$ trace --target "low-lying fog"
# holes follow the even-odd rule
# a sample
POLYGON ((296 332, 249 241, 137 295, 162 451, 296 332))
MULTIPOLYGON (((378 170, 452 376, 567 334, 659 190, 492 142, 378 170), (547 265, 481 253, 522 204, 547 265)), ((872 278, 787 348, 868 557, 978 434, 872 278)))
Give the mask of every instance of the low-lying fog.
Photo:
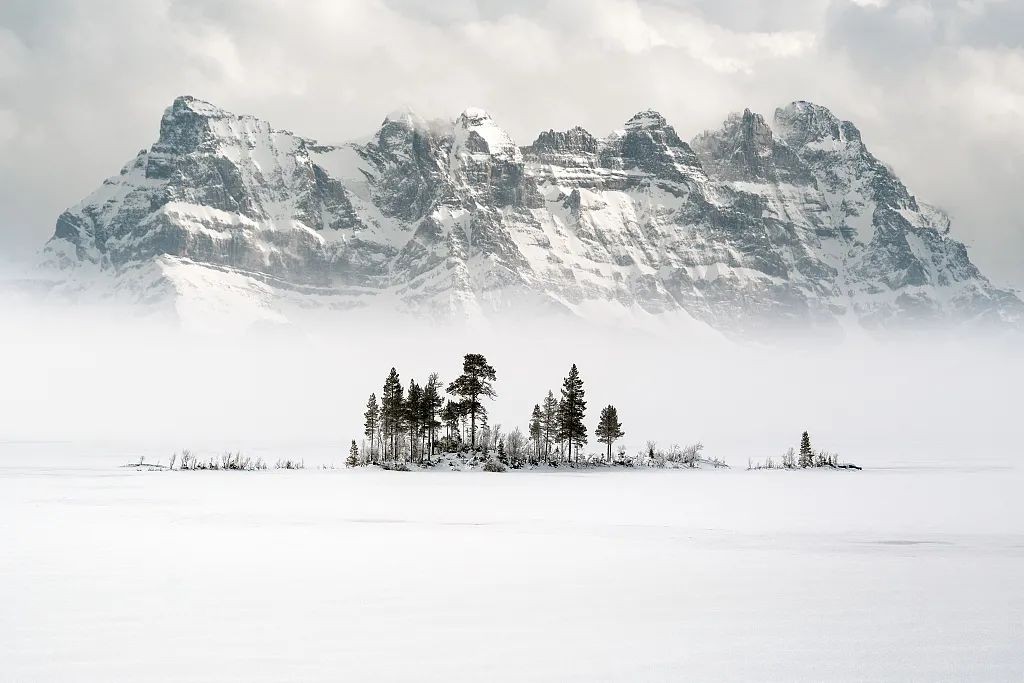
MULTIPOLYGON (((366 319, 243 335, 184 332, 174 326, 110 309, 46 305, 7 298, 1 304, 4 334, 0 335, 0 441, 130 442, 169 450, 261 447, 306 444, 337 445, 339 463, 348 440, 362 437, 362 413, 370 391, 378 394, 388 369, 395 365, 405 385, 436 370, 446 382, 457 375, 464 352, 483 352, 497 370, 497 399, 490 404, 491 424, 526 429, 531 409, 551 388, 557 392, 572 362, 577 364, 585 382, 590 432, 603 405, 616 404, 626 435, 622 442, 631 453, 650 439, 664 445, 702 441, 708 454, 745 468, 748 458, 778 457, 808 429, 816 447, 839 452, 843 460, 873 466, 954 462, 987 466, 1015 464, 1019 453, 1024 359, 1018 338, 986 339, 921 334, 892 339, 862 337, 837 345, 746 346, 686 328, 649 333, 529 319, 526 315, 467 329, 443 329, 427 324, 366 319)), ((592 435, 589 450, 601 450, 592 435)))

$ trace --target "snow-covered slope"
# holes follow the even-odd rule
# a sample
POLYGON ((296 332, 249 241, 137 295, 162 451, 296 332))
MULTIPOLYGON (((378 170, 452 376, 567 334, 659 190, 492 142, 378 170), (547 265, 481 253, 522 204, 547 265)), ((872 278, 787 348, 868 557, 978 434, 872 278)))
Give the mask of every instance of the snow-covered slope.
POLYGON ((473 318, 539 308, 584 316, 659 316, 668 312, 738 334, 755 333, 770 324, 835 332, 848 323, 873 328, 921 321, 1020 323, 1024 307, 1014 294, 995 288, 971 263, 962 244, 949 237, 949 221, 941 211, 916 200, 893 173, 867 151, 856 128, 819 106, 799 101, 776 111, 773 125, 749 111, 728 117, 720 130, 706 132, 687 144, 657 111, 642 111, 604 139, 579 128, 541 133, 530 146, 520 147, 481 109, 467 109, 453 122, 427 122, 411 112, 391 113, 367 142, 325 146, 247 116, 237 116, 190 97, 179 97, 162 117, 159 140, 87 198, 61 215, 46 251, 48 262, 61 268, 64 292, 94 289, 97 276, 121 296, 182 311, 211 303, 212 311, 249 311, 242 318, 286 319, 285 307, 385 308, 442 318, 473 318))

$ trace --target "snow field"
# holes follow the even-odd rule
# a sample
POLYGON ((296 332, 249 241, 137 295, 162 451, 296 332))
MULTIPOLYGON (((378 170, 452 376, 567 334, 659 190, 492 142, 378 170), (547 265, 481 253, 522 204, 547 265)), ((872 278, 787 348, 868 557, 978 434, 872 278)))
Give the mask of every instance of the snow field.
POLYGON ((418 680, 424 681, 767 680, 1019 680, 1024 674, 1024 518, 1019 469, 925 467, 854 472, 612 471, 511 473, 385 472, 365 469, 255 472, 139 472, 111 466, 112 458, 70 445, 28 449, 7 444, 0 452, 0 654, 4 681, 219 681, 418 680))

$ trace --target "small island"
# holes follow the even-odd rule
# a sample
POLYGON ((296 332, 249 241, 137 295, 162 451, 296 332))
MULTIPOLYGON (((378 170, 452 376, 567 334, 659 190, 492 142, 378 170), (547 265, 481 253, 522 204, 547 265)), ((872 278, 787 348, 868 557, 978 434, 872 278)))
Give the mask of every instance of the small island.
MULTIPOLYGON (((722 459, 705 456, 702 442, 664 448, 652 441, 633 454, 615 443, 625 435, 617 406, 610 404, 601 409, 593 435, 603 447, 603 453, 583 453, 589 437, 585 423, 587 404, 584 382, 574 362, 563 380, 558 397, 552 389, 530 410, 526 431, 518 427, 507 429, 489 422, 486 401, 496 399, 497 372, 482 354, 470 353, 464 356, 461 374, 445 386, 434 372, 422 384, 413 379, 405 389, 397 370, 393 366, 385 379, 379 400, 376 393, 370 393, 363 416, 363 439, 352 439, 345 463, 349 468, 369 466, 398 471, 436 468, 498 472, 526 469, 589 468, 729 468, 722 459)), ((749 463, 748 469, 796 469, 812 467, 860 469, 840 462, 836 454, 812 450, 808 434, 804 431, 799 460, 791 448, 777 465, 770 457, 765 463, 749 463)))

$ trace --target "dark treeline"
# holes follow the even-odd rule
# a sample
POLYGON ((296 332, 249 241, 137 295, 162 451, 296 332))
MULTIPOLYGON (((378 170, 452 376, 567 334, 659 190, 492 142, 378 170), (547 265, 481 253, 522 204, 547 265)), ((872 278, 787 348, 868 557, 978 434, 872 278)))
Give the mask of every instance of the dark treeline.
MULTIPOLYGON (((376 392, 369 396, 363 416, 364 438, 361 453, 351 448, 347 464, 373 464, 397 466, 407 463, 430 466, 440 453, 466 453, 479 458, 493 460, 495 466, 518 468, 527 465, 580 464, 580 449, 589 442, 586 428, 587 404, 583 380, 576 365, 572 365, 557 395, 551 390, 534 406, 528 422, 528 435, 517 427, 507 432, 489 422, 487 403, 496 398, 497 373, 482 354, 465 354, 460 375, 445 386, 434 372, 422 383, 412 380, 405 387, 396 368, 392 368, 385 379, 379 398, 376 392)), ((615 405, 602 408, 595 437, 605 445, 607 462, 613 462, 613 443, 624 435, 615 405)))
MULTIPOLYGON (((540 466, 575 466, 601 464, 629 467, 728 467, 722 460, 705 456, 700 441, 685 447, 660 448, 651 440, 635 455, 628 456, 623 448, 615 449, 615 443, 625 435, 617 408, 609 404, 600 409, 594 436, 604 447, 601 456, 587 456, 581 453, 589 438, 586 424, 588 405, 584 381, 576 365, 572 364, 559 389, 547 391, 531 409, 523 409, 526 432, 517 427, 508 430, 490 422, 488 406, 497 396, 498 373, 482 354, 465 354, 460 375, 445 384, 435 372, 421 382, 413 378, 405 385, 396 367, 390 369, 379 392, 370 393, 363 416, 364 436, 361 449, 353 440, 345 462, 349 466, 373 464, 390 469, 406 469, 410 465, 431 466, 453 455, 463 464, 482 466, 486 470, 540 466)), ((748 462, 748 469, 858 468, 839 461, 837 454, 813 449, 807 432, 802 433, 799 449, 789 449, 778 462, 771 458, 763 463, 748 462)))

